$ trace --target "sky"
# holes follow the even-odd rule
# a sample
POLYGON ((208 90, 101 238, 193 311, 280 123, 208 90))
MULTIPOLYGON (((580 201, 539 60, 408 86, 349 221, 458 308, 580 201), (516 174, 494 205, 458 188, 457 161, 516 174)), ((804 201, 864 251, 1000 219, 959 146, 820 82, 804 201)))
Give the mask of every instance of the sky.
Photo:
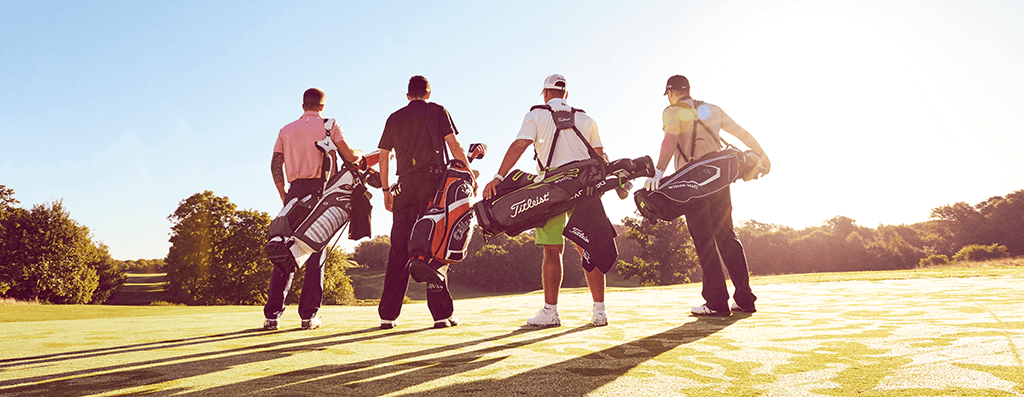
MULTIPOLYGON (((1023 189, 1024 93, 1024 3, 1017 1, 745 1, 373 2, 162 1, 34 2, 0 0, 0 184, 12 189, 23 208, 58 202, 118 259, 162 259, 169 249, 170 215, 188 196, 209 190, 242 208, 276 214, 281 206, 268 166, 279 128, 301 116, 302 91, 317 86, 328 94, 323 116, 336 118, 352 148, 375 150, 388 115, 406 105, 408 77, 426 75, 432 86, 431 100, 448 108, 463 144, 485 142, 491 151, 472 165, 486 178, 493 175, 531 105, 539 104, 543 78, 555 72, 567 77, 570 104, 594 117, 610 158, 655 157, 662 138, 660 113, 668 104, 662 90, 669 75, 687 75, 695 98, 718 105, 757 139, 773 163, 769 176, 732 185, 735 222, 752 220, 798 228, 817 226, 836 216, 846 216, 866 227, 926 222, 931 209, 958 202, 975 203, 1023 189)), ((609 193, 603 200, 613 223, 635 214, 633 202, 609 193)), ((373 235, 388 234, 391 221, 377 190, 374 198, 373 235)), ((529 150, 516 167, 534 172, 529 150)), ((359 243, 342 239, 339 245, 349 250, 359 243)))

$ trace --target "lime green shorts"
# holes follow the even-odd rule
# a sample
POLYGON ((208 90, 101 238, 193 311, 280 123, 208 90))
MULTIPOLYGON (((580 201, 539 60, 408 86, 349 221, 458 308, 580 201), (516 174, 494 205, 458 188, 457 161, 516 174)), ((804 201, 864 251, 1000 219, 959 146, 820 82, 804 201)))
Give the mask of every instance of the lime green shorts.
POLYGON ((572 210, 561 214, 549 219, 549 220, 545 226, 535 229, 535 244, 539 246, 546 245, 563 245, 563 238, 562 233, 569 217, 571 218, 572 210))

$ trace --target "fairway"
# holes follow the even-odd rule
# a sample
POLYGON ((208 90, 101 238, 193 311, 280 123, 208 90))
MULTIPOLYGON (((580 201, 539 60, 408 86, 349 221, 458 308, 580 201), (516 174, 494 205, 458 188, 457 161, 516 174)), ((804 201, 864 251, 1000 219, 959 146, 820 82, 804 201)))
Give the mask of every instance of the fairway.
POLYGON ((0 366, 0 396, 171 395, 260 395, 269 396, 332 395, 513 396, 517 395, 594 396, 677 395, 700 396, 1024 396, 1024 301, 1021 270, 975 277, 912 278, 793 282, 782 279, 755 279, 758 313, 721 318, 694 318, 687 309, 701 303, 699 284, 613 290, 608 293, 609 327, 590 327, 590 301, 585 289, 565 290, 559 305, 563 327, 531 330, 522 326, 541 304, 541 294, 456 300, 456 314, 464 323, 454 328, 432 330, 425 302, 406 304, 396 330, 379 331, 376 307, 328 306, 321 311, 324 328, 301 332, 294 305, 289 307, 279 332, 261 332, 262 313, 259 307, 0 306, 0 366), (59 311, 80 311, 64 321, 59 311), (81 313, 98 312, 93 319, 81 313))

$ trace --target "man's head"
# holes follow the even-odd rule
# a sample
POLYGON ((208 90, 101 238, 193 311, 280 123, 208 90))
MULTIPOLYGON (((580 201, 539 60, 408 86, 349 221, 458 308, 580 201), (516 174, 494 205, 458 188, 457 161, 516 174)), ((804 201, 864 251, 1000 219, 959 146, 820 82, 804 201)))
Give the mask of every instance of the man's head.
POLYGON ((674 75, 668 79, 664 95, 668 95, 671 103, 680 98, 689 96, 690 86, 687 77, 680 75, 674 75))
POLYGON ((567 98, 567 89, 566 80, 561 74, 552 74, 545 79, 541 95, 543 95, 545 103, 555 98, 560 98, 564 99, 567 98))
POLYGON ((320 88, 308 88, 303 95, 303 109, 307 111, 322 111, 325 103, 325 94, 320 88))
POLYGON ((429 98, 431 90, 430 85, 426 78, 419 75, 411 77, 408 84, 407 97, 410 100, 425 100, 429 98))

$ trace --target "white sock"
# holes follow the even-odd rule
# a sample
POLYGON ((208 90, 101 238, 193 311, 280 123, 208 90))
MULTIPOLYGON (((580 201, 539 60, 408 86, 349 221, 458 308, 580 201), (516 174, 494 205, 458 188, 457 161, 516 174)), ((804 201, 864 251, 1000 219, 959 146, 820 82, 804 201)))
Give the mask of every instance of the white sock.
POLYGON ((594 302, 594 309, 598 311, 605 311, 605 303, 603 302, 594 302))
POLYGON ((544 310, 553 311, 557 311, 557 304, 553 305, 545 303, 544 308, 544 310))

